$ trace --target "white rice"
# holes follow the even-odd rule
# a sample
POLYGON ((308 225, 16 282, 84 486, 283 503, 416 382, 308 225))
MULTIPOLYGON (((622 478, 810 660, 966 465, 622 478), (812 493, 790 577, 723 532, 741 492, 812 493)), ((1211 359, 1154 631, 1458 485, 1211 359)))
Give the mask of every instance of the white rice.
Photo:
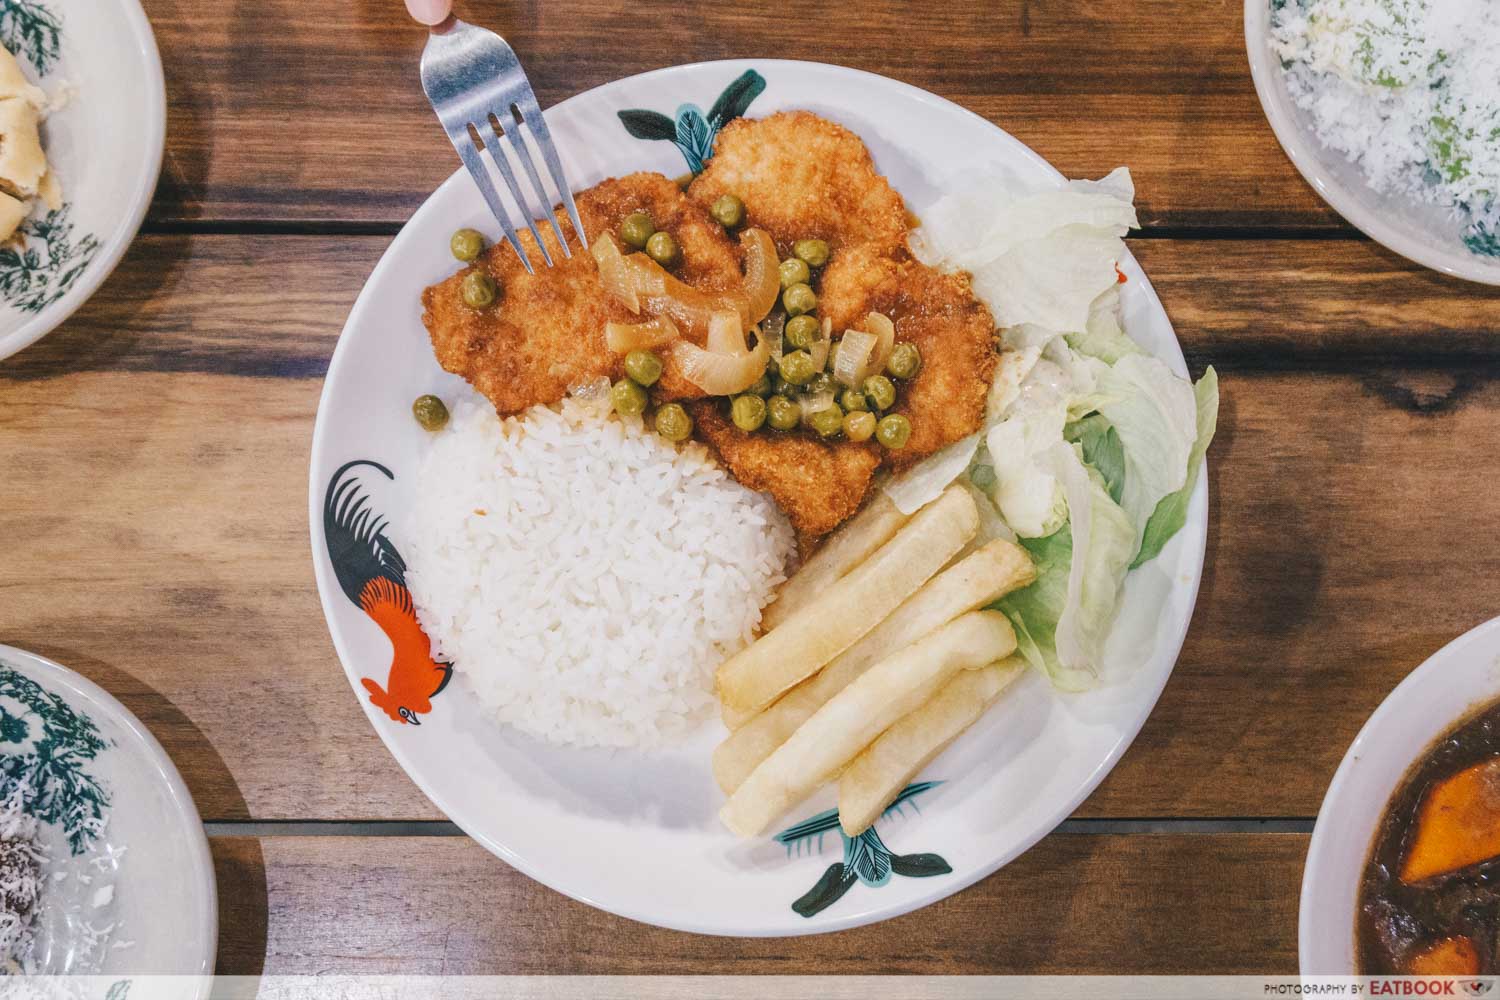
POLYGON ((1355 161, 1376 191, 1400 193, 1463 211, 1471 221, 1468 243, 1479 253, 1500 254, 1500 79, 1500 3, 1495 0, 1286 0, 1273 8, 1272 39, 1288 73, 1289 93, 1309 116, 1320 142, 1355 161))
POLYGON ((569 399, 558 408, 538 407, 502 422, 486 404, 461 403, 420 466, 421 495, 404 529, 407 581, 437 659, 451 662, 497 719, 548 741, 589 746, 659 745, 682 736, 710 712, 714 669, 749 641, 795 547, 791 527, 770 500, 735 483, 697 443, 675 448, 633 420, 609 416, 607 403, 569 399))

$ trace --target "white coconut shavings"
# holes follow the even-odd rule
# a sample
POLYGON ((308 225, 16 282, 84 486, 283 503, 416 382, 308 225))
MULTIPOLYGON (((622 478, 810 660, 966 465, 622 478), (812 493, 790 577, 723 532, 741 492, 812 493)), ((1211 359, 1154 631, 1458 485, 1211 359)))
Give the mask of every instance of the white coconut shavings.
POLYGON ((0 804, 0 959, 12 971, 26 969, 30 965, 34 940, 35 914, 45 880, 40 868, 48 856, 37 837, 39 823, 25 808, 27 787, 22 782, 0 804))
POLYGON ((1354 161, 1376 191, 1406 195, 1466 212, 1474 230, 1495 234, 1500 226, 1500 65, 1500 1, 1484 0, 1288 0, 1273 13, 1272 42, 1287 69, 1289 90, 1296 104, 1307 112, 1320 142, 1354 161))

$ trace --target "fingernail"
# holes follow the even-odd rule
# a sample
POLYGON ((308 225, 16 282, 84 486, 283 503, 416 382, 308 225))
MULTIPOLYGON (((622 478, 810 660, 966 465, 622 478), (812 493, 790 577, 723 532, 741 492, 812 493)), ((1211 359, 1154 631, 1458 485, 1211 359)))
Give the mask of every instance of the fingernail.
POLYGON ((449 16, 451 8, 451 0, 405 0, 407 9, 412 18, 422 24, 432 26, 440 23, 449 16))

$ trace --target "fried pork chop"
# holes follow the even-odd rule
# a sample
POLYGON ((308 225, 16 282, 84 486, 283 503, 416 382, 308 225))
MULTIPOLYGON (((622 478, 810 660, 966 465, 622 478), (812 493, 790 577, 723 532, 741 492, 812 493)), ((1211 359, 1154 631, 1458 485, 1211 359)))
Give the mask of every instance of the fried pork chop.
MULTIPOLYGON (((624 360, 605 348, 605 323, 640 321, 605 293, 594 258, 582 248, 564 211, 556 213, 573 255, 564 259, 551 227, 538 226, 556 266, 547 269, 529 232, 520 234, 536 272, 529 275, 512 249, 502 242, 488 249, 475 263, 423 292, 423 316, 442 368, 464 377, 505 416, 562 399, 570 388, 597 376, 620 378, 624 360), (471 268, 483 268, 501 284, 502 296, 493 307, 475 311, 463 302, 460 285, 471 268)), ((617 234, 623 217, 641 209, 650 212, 658 228, 672 232, 681 249, 681 262, 673 270, 680 279, 707 292, 738 289, 742 282, 739 247, 701 207, 687 198, 675 182, 660 174, 640 173, 605 181, 574 197, 583 229, 592 242, 605 232, 617 234)), ((669 398, 696 395, 696 391, 669 367, 662 384, 669 398)))
POLYGON ((905 248, 887 256, 870 244, 835 252, 822 277, 819 313, 832 321, 834 330, 861 328, 861 320, 871 312, 880 312, 894 321, 897 342, 911 341, 919 348, 924 363, 918 377, 903 385, 892 412, 906 415, 912 426, 912 434, 905 448, 885 454, 885 464, 897 471, 977 430, 983 420, 986 400, 998 357, 993 318, 972 292, 967 274, 944 274, 913 259, 905 248))
MULTIPOLYGON (((784 255, 798 238, 827 239, 833 253, 818 282, 819 316, 830 319, 835 332, 860 327, 870 311, 883 313, 894 321, 897 341, 911 341, 920 348, 924 367, 916 378, 902 385, 895 412, 905 415, 912 424, 912 437, 899 452, 846 441, 826 444, 791 435, 759 433, 747 436, 722 420, 704 419, 702 437, 716 449, 737 480, 772 495, 803 537, 823 535, 859 507, 878 463, 899 470, 979 429, 997 357, 993 318, 972 293, 967 276, 944 274, 915 260, 907 248, 908 220, 903 200, 877 171, 862 140, 844 128, 808 112, 793 111, 756 120, 734 120, 720 133, 712 160, 689 188, 689 196, 705 205, 724 193, 735 193, 746 205, 747 224, 768 230, 784 255)), ((718 409, 707 399, 693 409, 695 420, 718 409)))
MULTIPOLYGON (((868 312, 882 312, 894 321, 897 341, 912 341, 923 355, 919 376, 901 385, 896 408, 913 426, 907 447, 892 453, 871 442, 820 442, 806 433, 742 432, 728 419, 728 400, 704 398, 676 369, 669 355, 655 399, 687 399, 697 436, 712 448, 741 484, 771 494, 805 542, 826 534, 859 508, 881 463, 898 470, 979 429, 996 360, 993 320, 962 275, 941 274, 915 260, 907 248, 908 219, 903 200, 878 173, 862 140, 845 128, 807 112, 782 112, 763 119, 731 121, 718 135, 715 154, 684 195, 675 183, 657 174, 638 174, 605 182, 574 197, 589 239, 617 230, 625 215, 644 208, 682 247, 676 276, 705 292, 741 288, 741 249, 705 211, 720 194, 734 194, 745 203, 747 225, 767 230, 785 257, 798 239, 824 239, 833 254, 818 278, 819 316, 831 319, 835 333, 862 326, 868 312)), ((573 386, 594 376, 621 377, 623 361, 604 346, 604 323, 639 321, 607 297, 592 257, 579 249, 563 213, 558 214, 575 256, 528 276, 509 247, 497 245, 476 261, 502 284, 502 299, 492 308, 476 311, 464 305, 459 288, 467 269, 424 292, 425 320, 442 367, 467 378, 504 415, 558 400, 573 386)), ((544 234, 555 261, 560 257, 551 231, 544 234)))
POLYGON ((689 196, 706 207, 724 193, 737 195, 747 207, 749 224, 767 230, 785 256, 797 239, 825 239, 833 249, 869 243, 891 252, 905 247, 908 228, 904 202, 877 171, 862 139, 841 126, 807 111, 788 111, 757 119, 735 119, 725 125, 716 140, 714 155, 689 188, 689 196))
POLYGON ((727 418, 728 402, 721 399, 700 399, 688 404, 698 437, 711 447, 743 486, 770 494, 787 515, 798 534, 802 551, 808 551, 806 544, 831 530, 859 509, 881 460, 880 447, 872 442, 823 442, 807 436, 776 433, 742 431, 727 418))

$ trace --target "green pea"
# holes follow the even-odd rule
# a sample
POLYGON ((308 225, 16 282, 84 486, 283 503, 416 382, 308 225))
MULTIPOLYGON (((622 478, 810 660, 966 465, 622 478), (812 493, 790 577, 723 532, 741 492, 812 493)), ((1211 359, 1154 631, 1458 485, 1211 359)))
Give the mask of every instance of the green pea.
POLYGON ((819 372, 806 384, 805 391, 811 393, 834 393, 837 389, 838 385, 832 376, 826 372, 819 372))
POLYGON ((654 419, 654 424, 657 434, 668 441, 679 442, 685 440, 691 435, 693 427, 692 419, 681 405, 673 403, 658 407, 654 419))
POLYGON ((658 231, 650 236, 646 244, 645 251, 649 257, 665 267, 673 264, 679 259, 679 250, 677 242, 668 232, 658 231))
POLYGON ((445 404, 440 398, 434 395, 427 394, 418 397, 414 402, 412 408, 415 419, 425 430, 434 431, 442 429, 449 420, 449 413, 445 404))
POLYGON ((772 377, 772 393, 776 395, 783 395, 788 396, 793 395, 797 392, 798 387, 786 380, 779 370, 772 377))
POLYGON ((649 239, 655 232, 654 223, 649 213, 643 211, 639 211, 627 215, 621 224, 620 236, 623 242, 637 250, 645 248, 649 239))
POLYGON ((843 428, 844 415, 842 410, 836 406, 832 406, 826 409, 819 410, 809 418, 809 423, 814 432, 821 438, 829 439, 839 434, 843 428))
POLYGON ((818 340, 820 335, 820 324, 816 318, 808 315, 794 316, 786 322, 783 332, 784 339, 793 349, 805 350, 818 340))
POLYGON ((454 232, 450 240, 450 251, 456 259, 466 262, 472 261, 477 258, 484 248, 483 236, 476 230, 469 228, 463 228, 454 232))
POLYGON ((909 379, 913 377, 920 371, 922 364, 921 352, 913 342, 902 342, 895 345, 887 362, 886 370, 892 377, 900 379, 909 379))
POLYGON ((628 379, 622 379, 613 384, 610 391, 611 402, 615 411, 622 416, 638 416, 644 412, 647 404, 647 394, 640 385, 628 379))
POLYGON ((731 194, 722 194, 711 204, 710 215, 725 228, 732 228, 739 225, 743 221, 745 210, 742 200, 731 194))
POLYGON ((787 289, 795 285, 809 283, 811 275, 810 270, 805 262, 795 258, 789 258, 779 264, 779 272, 781 287, 787 289))
POLYGON ((734 423, 741 431, 752 432, 757 430, 765 423, 767 416, 767 406, 765 400, 755 395, 745 394, 735 398, 731 405, 731 416, 734 423))
POLYGON ((471 270, 463 279, 461 285, 461 295, 466 305, 475 310, 486 308, 494 302, 499 293, 499 286, 495 279, 483 270, 471 270))
POLYGON ((899 450, 906 445, 913 429, 906 417, 898 414, 889 414, 879 420, 876 429, 876 437, 880 444, 890 450, 899 450))
POLYGON ((770 425, 775 429, 785 431, 795 429, 800 422, 801 410, 800 405, 786 395, 777 394, 770 397, 767 403, 767 418, 770 425))
POLYGON ((800 386, 805 385, 818 373, 810 354, 800 350, 783 355, 780 364, 780 372, 782 377, 791 384, 800 386))
POLYGON ((844 390, 839 397, 840 406, 845 410, 850 412, 859 411, 865 411, 870 409, 865 395, 856 389, 850 388, 844 390))
POLYGON ((893 382, 887 377, 880 375, 875 375, 867 378, 861 387, 872 409, 882 411, 888 409, 894 404, 896 397, 896 390, 893 382))
POLYGON ((969 470, 970 481, 978 489, 987 491, 991 489, 997 481, 993 467, 986 465, 976 465, 969 470))
POLYGON ((874 414, 863 411, 847 413, 843 420, 843 432, 850 441, 857 442, 863 442, 868 440, 874 435, 877 425, 877 420, 874 414))
POLYGON ((767 372, 762 374, 760 378, 747 389, 746 392, 763 398, 770 395, 773 391, 773 387, 769 365, 767 372))
POLYGON ((782 296, 782 301, 788 315, 794 317, 809 313, 817 308, 817 296, 810 286, 804 283, 798 283, 786 288, 782 296))
POLYGON ((795 242, 793 248, 794 256, 812 267, 820 267, 826 264, 830 255, 830 247, 826 241, 819 239, 803 239, 795 242))
POLYGON ((640 385, 648 387, 655 384, 660 377, 663 369, 662 363, 658 356, 650 350, 638 349, 628 353, 624 362, 624 368, 628 377, 640 385))

